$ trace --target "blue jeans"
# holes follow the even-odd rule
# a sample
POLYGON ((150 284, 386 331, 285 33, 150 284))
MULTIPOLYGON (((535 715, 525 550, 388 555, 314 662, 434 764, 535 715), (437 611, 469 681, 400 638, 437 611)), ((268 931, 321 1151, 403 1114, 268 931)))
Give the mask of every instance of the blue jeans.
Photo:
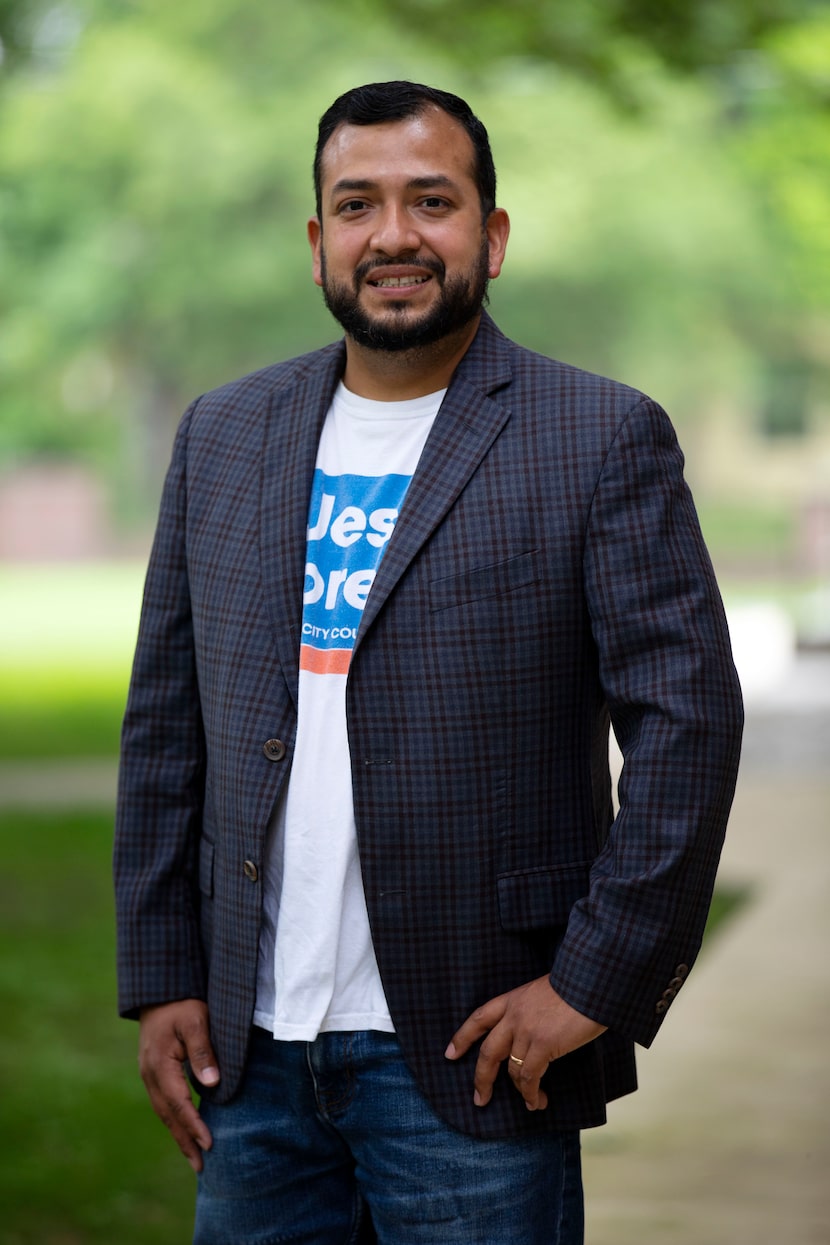
POLYGON ((322 1034, 315 1042, 278 1042, 262 1030, 254 1030, 243 1088, 230 1104, 218 1106, 205 1101, 200 1108, 214 1140, 199 1178, 194 1245, 436 1245, 582 1245, 584 1228, 579 1133, 570 1131, 487 1142, 461 1134, 443 1122, 430 1107, 403 1061, 396 1036, 372 1031, 322 1034))

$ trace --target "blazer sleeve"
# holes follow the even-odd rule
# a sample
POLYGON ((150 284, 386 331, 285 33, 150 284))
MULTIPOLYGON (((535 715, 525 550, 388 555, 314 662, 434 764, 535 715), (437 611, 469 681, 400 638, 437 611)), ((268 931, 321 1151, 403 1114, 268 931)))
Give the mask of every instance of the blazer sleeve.
POLYGON ((146 580, 136 653, 122 733, 114 858, 120 1014, 135 1017, 141 1007, 184 998, 205 996, 205 975, 199 937, 197 868, 204 786, 205 748, 197 680, 185 544, 186 526, 186 447, 195 402, 181 421, 164 489, 158 524, 146 580))
POLYGON ((600 676, 624 762, 619 789, 620 810, 592 870, 589 894, 574 906, 550 976, 553 987, 577 1010, 646 1046, 650 1044, 699 950, 736 781, 743 713, 723 608, 683 471, 683 459, 670 421, 655 403, 642 398, 624 420, 607 454, 592 502, 584 555, 585 592, 599 658, 600 676))

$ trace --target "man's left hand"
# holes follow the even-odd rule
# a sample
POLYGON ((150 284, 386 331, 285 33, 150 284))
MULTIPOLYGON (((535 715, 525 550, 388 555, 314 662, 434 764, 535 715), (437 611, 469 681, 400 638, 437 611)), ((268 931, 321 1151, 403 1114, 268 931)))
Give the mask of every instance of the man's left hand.
POLYGON ((548 979, 544 976, 495 998, 474 1011, 454 1035, 445 1053, 448 1059, 460 1058, 480 1036, 487 1035, 481 1045, 476 1065, 474 1101, 477 1106, 485 1107, 491 1098, 493 1086, 500 1064, 506 1060, 509 1074, 529 1110, 545 1109, 548 1097, 540 1087, 540 1081, 551 1062, 597 1038, 606 1028, 578 1012, 553 990, 548 979))

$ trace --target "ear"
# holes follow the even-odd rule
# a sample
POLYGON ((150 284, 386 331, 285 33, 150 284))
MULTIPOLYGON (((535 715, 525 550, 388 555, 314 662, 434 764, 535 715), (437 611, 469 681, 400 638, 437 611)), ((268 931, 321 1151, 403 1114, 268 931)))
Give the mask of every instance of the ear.
POLYGON ((322 286, 322 227, 317 216, 309 218, 307 225, 307 233, 312 253, 312 270, 313 280, 318 286, 322 286))
POLYGON ((489 263, 488 274, 490 278, 494 279, 499 276, 504 259, 510 228, 509 216, 504 209, 496 208, 489 215, 485 226, 489 248, 489 263))

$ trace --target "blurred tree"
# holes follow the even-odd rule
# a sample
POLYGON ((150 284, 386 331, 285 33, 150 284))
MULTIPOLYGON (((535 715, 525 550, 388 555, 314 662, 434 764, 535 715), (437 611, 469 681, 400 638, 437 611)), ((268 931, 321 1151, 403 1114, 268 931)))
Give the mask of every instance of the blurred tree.
MULTIPOLYGON (((683 340, 698 351, 711 344, 719 355, 725 325, 757 353, 756 401, 761 429, 798 432, 806 427, 808 405, 830 388, 830 10, 825 0, 605 0, 582 0, 577 5, 554 0, 515 0, 507 7, 498 0, 379 0, 406 27, 419 30, 472 72, 492 76, 493 67, 513 57, 517 72, 533 77, 533 66, 552 65, 562 77, 580 79, 619 108, 644 117, 644 134, 661 130, 654 117, 667 106, 666 77, 695 80, 710 101, 684 136, 703 159, 691 180, 683 169, 687 148, 666 152, 676 187, 692 193, 696 213, 662 182, 658 206, 643 204, 641 215, 655 231, 655 247, 632 247, 627 223, 618 232, 623 246, 576 252, 581 269, 556 290, 574 313, 570 322, 578 340, 590 341, 586 321, 598 311, 631 362, 650 336, 649 326, 626 299, 635 288, 644 293, 649 283, 649 258, 661 262, 650 281, 659 306, 684 327, 683 340), (753 199, 751 233, 742 237, 738 211, 732 225, 684 266, 663 248, 674 222, 702 242, 711 208, 724 220, 733 196, 753 199), (719 190, 705 171, 705 161, 718 164, 723 180, 719 190), (737 249, 722 249, 716 240, 730 236, 737 249), (675 280, 685 283, 682 297, 671 295, 675 280)), ((558 317, 546 304, 547 284, 541 275, 534 307, 545 306, 547 324, 558 317)), ((627 206, 615 198, 615 212, 598 223, 614 227, 627 206)), ((585 185, 596 182, 596 162, 589 157, 585 185)), ((605 121, 609 133, 618 130, 610 114, 605 121)))
MULTIPOLYGON (((356 0, 351 9, 360 22, 395 22, 420 40, 429 40, 441 53, 447 50, 474 70, 511 56, 549 61, 587 79, 627 104, 641 103, 636 70, 644 54, 671 72, 694 73, 732 64, 737 56, 763 44, 771 34, 785 30, 825 8, 823 0, 672 0, 581 0, 577 5, 560 0, 513 0, 508 7, 499 0, 356 0)), ((201 32, 212 44, 221 30, 229 57, 243 50, 256 63, 257 33, 267 38, 274 32, 274 13, 265 5, 219 5, 206 0, 203 18, 195 20, 191 5, 166 5, 167 12, 151 0, 0 0, 0 42, 11 65, 41 50, 77 17, 141 10, 152 11, 167 31, 201 32)))
POLYGON ((762 428, 774 435, 797 434, 809 426, 811 413, 830 408, 830 9, 825 5, 808 20, 781 31, 768 41, 763 60, 753 57, 736 66, 732 87, 733 149, 746 184, 752 188, 762 216, 769 249, 773 296, 765 303, 748 303, 739 313, 742 330, 765 363, 759 370, 758 410, 762 428))
POLYGON ((731 65, 737 56, 764 44, 771 34, 784 30, 824 7, 820 0, 674 0, 514 0, 507 6, 501 0, 381 0, 381 7, 408 28, 424 33, 440 47, 451 47, 457 57, 470 67, 489 67, 494 60, 514 56, 550 62, 579 75, 627 106, 641 106, 644 102, 639 70, 645 59, 673 73, 690 74, 731 65))
POLYGON ((192 393, 331 335, 330 323, 311 287, 303 223, 313 206, 310 170, 316 114, 338 73, 363 72, 375 77, 384 29, 366 41, 351 22, 326 9, 326 24, 312 6, 276 12, 257 4, 214 0, 110 4, 88 0, 86 26, 65 61, 38 62, 16 72, 0 98, 0 400, 0 455, 77 450, 107 464, 120 463, 122 504, 153 491, 175 418, 192 393), (342 70, 332 64, 346 44, 356 53, 342 70), (324 65, 325 87, 308 69, 324 65), (372 65, 360 65, 360 41, 372 65))
MULTIPOLYGON (((493 292, 495 312, 506 329, 539 348, 654 389, 678 415, 697 413, 715 386, 733 387, 769 356, 772 321, 800 348, 830 302, 830 259, 813 262, 826 242, 827 113, 817 107, 823 71, 814 50, 827 19, 795 23, 805 4, 770 0, 764 22, 731 22, 731 67, 718 79, 666 70, 670 54, 646 53, 644 5, 587 3, 561 22, 563 31, 603 29, 645 108, 638 114, 616 108, 610 77, 589 73, 579 57, 550 66, 544 40, 530 47, 532 5, 482 6, 480 23, 467 4, 421 0, 419 33, 385 14, 405 2, 309 0, 302 6, 269 6, 258 0, 30 0, 0 0, 0 34, 9 49, 0 96, 0 454, 7 462, 29 453, 83 453, 108 468, 123 506, 154 497, 176 418, 188 399, 214 383, 328 339, 335 331, 311 283, 302 223, 312 208, 310 166, 317 116, 329 99, 357 81, 406 76, 436 82, 468 96, 491 128, 505 202, 515 222, 507 269, 493 292), (766 33, 756 57, 736 54, 742 39, 766 33), (643 38, 616 39, 626 12, 643 38), (499 23, 515 16, 511 34, 498 37, 499 23), (455 36, 441 25, 456 13, 455 36)), ((669 5, 661 38, 681 59, 679 6, 669 5)), ((686 69, 704 60, 702 34, 686 55, 686 69)), ((743 13, 756 6, 729 1, 716 11, 743 13)))
POLYGON ((42 68, 53 66, 68 55, 79 34, 84 22, 83 0, 76 4, 73 0, 0 0, 0 85, 16 72, 31 66, 42 68))
POLYGON ((27 7, 26 0, 0 0, 0 52, 2 52, 2 62, 7 73, 24 50, 27 41, 24 30, 27 7))

